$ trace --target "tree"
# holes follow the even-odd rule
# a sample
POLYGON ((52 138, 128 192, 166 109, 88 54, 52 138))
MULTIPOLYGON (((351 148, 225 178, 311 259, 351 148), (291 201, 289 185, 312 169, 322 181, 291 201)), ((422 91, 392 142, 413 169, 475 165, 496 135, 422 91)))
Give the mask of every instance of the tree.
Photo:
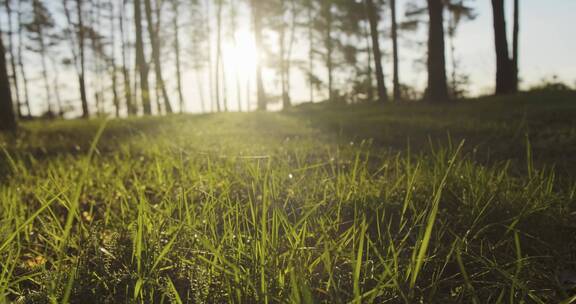
POLYGON ((452 0, 446 3, 448 14, 448 25, 447 27, 448 41, 450 52, 451 69, 450 90, 450 96, 453 98, 460 98, 464 97, 466 90, 463 85, 467 84, 468 78, 466 75, 460 74, 458 70, 459 66, 459 62, 456 56, 456 47, 454 42, 458 28, 462 21, 467 20, 474 20, 476 16, 473 8, 467 5, 464 0, 452 0))
POLYGON ((180 23, 179 25, 180 14, 179 10, 180 8, 180 0, 172 0, 173 15, 173 21, 174 41, 173 45, 175 54, 175 61, 176 73, 177 87, 179 103, 179 109, 180 113, 183 113, 185 104, 182 85, 181 58, 180 35, 180 23))
MULTIPOLYGON (((217 107, 219 113, 221 109, 221 104, 220 97, 221 91, 220 84, 221 79, 224 79, 223 84, 225 83, 225 72, 222 65, 222 20, 223 0, 216 0, 217 9, 216 20, 217 18, 216 39, 216 49, 215 86, 215 99, 217 107)), ((227 107, 226 97, 227 93, 225 89, 223 94, 224 102, 224 109, 228 108, 227 107)))
MULTIPOLYGON (((16 105, 17 113, 19 117, 23 117, 21 110, 22 103, 21 103, 17 68, 16 65, 16 58, 14 50, 14 36, 13 21, 12 17, 13 17, 11 0, 4 0, 4 3, 8 20, 8 32, 7 34, 8 38, 9 46, 7 51, 10 56, 10 63, 11 75, 12 82, 14 89, 14 94, 16 105)), ((18 24, 18 28, 22 25, 18 24)))
POLYGON ((517 92, 519 83, 519 51, 519 0, 514 0, 514 7, 513 30, 513 52, 512 65, 513 71, 512 88, 513 92, 517 92))
POLYGON ((211 60, 210 51, 211 47, 210 36, 211 29, 210 24, 207 20, 209 15, 209 7, 207 1, 206 4, 205 11, 199 1, 192 1, 189 5, 190 10, 189 19, 193 25, 191 28, 191 44, 190 48, 191 62, 191 67, 194 72, 200 104, 202 114, 206 111, 213 106, 212 75, 211 60), (205 89, 202 74, 208 67, 209 78, 208 84, 210 100, 209 106, 206 105, 205 98, 205 89), (197 24, 203 25, 205 26, 195 26, 197 24))
POLYGON ((297 19, 298 15, 297 5, 295 0, 276 0, 271 2, 272 6, 269 11, 273 12, 270 19, 271 27, 274 31, 278 33, 278 52, 274 58, 273 66, 280 78, 281 93, 281 97, 283 109, 289 109, 292 105, 290 94, 291 82, 292 53, 295 41, 297 19))
POLYGON ((157 7, 157 23, 154 22, 152 14, 152 9, 151 0, 144 0, 146 18, 148 27, 148 31, 152 50, 152 59, 154 63, 154 69, 156 77, 156 84, 162 95, 164 102, 164 106, 167 113, 171 113, 173 112, 171 104, 166 88, 164 79, 162 74, 161 55, 160 44, 158 35, 159 29, 161 7, 157 7))
POLYGON ((399 64, 398 41, 398 30, 397 17, 396 0, 390 0, 391 16, 391 36, 393 48, 393 100, 398 102, 401 98, 401 92, 399 76, 399 64))
POLYGON ((47 59, 48 53, 48 48, 56 44, 56 36, 54 32, 56 26, 51 14, 44 4, 41 0, 32 0, 32 20, 25 24, 25 28, 29 33, 29 39, 37 45, 33 46, 30 46, 29 49, 39 54, 41 61, 41 72, 44 83, 45 95, 47 106, 47 113, 50 117, 56 113, 52 107, 50 82, 48 75, 47 59))
POLYGON ((335 45, 333 36, 334 26, 333 5, 332 0, 321 0, 320 11, 320 29, 323 33, 323 40, 325 51, 324 58, 328 76, 328 98, 330 102, 336 102, 334 91, 334 69, 335 71, 334 57, 335 45))
POLYGON ((373 0, 365 0, 366 4, 367 15, 370 27, 370 34, 372 42, 372 49, 374 58, 378 92, 378 101, 382 103, 387 102, 388 98, 387 91, 384 79, 384 75, 382 63, 382 54, 380 49, 379 32, 378 26, 379 20, 378 11, 379 11, 373 0))
POLYGON ((129 69, 128 64, 128 44, 126 40, 125 33, 126 32, 125 28, 127 25, 125 20, 126 18, 126 0, 123 0, 119 18, 119 25, 121 40, 122 71, 124 86, 124 92, 125 104, 127 111, 127 116, 137 115, 138 109, 133 99, 131 85, 131 81, 129 69))
POLYGON ((22 5, 24 1, 18 1, 18 11, 17 15, 18 31, 18 46, 17 50, 18 62, 18 66, 20 70, 23 86, 24 96, 24 100, 26 107, 28 116, 31 117, 32 115, 29 95, 28 80, 26 70, 24 66, 23 60, 24 56, 24 31, 25 29, 23 25, 24 23, 23 19, 24 11, 22 5))
POLYGON ((5 50, 2 38, 2 35, 0 35, 0 131, 15 131, 17 126, 16 121, 13 104, 9 78, 8 74, 7 63, 5 56, 6 51, 5 50))
POLYGON ((86 90, 87 90, 86 86, 85 49, 85 35, 86 29, 84 25, 83 10, 82 6, 83 4, 83 0, 76 0, 76 24, 73 22, 71 13, 68 4, 68 0, 63 0, 64 13, 69 27, 66 33, 71 44, 72 56, 75 68, 77 73, 82 109, 82 118, 89 118, 89 110, 86 90))
POLYGON ((315 60, 314 51, 314 45, 315 41, 314 36, 314 28, 313 24, 314 20, 314 4, 313 0, 305 0, 305 3, 304 3, 307 14, 306 26, 307 30, 308 42, 308 70, 307 72, 308 76, 309 94, 310 102, 314 103, 314 89, 316 85, 314 73, 314 58, 315 60))
POLYGON ((445 54, 444 28, 443 15, 444 5, 442 0, 427 0, 428 4, 429 25, 428 48, 428 58, 427 62, 428 76, 428 84, 425 99, 426 99, 432 102, 443 102, 448 101, 448 95, 446 71, 445 54))
MULTIPOLYGON (((230 11, 230 25, 229 37, 233 42, 234 48, 238 48, 238 40, 236 36, 236 30, 238 27, 238 4, 236 0, 232 0, 229 5, 230 11)), ((235 74, 237 98, 238 110, 240 112, 242 112, 242 104, 241 79, 241 74, 239 70, 240 62, 236 61, 235 64, 235 74)))
POLYGON ((267 100, 263 80, 262 72, 263 58, 262 53, 263 55, 262 47, 263 49, 262 24, 262 15, 261 10, 262 0, 251 0, 251 6, 254 31, 256 47, 256 53, 257 61, 256 65, 257 97, 257 109, 260 111, 265 111, 267 108, 267 100))
POLYGON ((149 69, 148 65, 146 61, 144 50, 143 34, 142 17, 142 13, 141 0, 134 0, 134 16, 136 36, 136 67, 139 72, 140 76, 140 84, 142 103, 143 110, 145 115, 151 115, 152 113, 151 109, 150 94, 148 79, 149 69))
POLYGON ((492 0, 494 34, 496 58, 496 87, 495 91, 496 95, 513 93, 515 90, 514 64, 515 60, 510 58, 509 53, 507 37, 505 13, 504 4, 504 0, 492 0))

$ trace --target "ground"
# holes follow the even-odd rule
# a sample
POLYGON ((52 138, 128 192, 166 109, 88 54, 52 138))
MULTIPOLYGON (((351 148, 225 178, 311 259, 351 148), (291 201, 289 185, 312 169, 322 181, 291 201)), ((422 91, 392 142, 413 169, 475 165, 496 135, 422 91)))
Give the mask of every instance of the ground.
POLYGON ((530 94, 464 101, 453 105, 358 105, 343 107, 304 105, 283 113, 232 113, 110 120, 43 122, 26 122, 17 136, 0 136, 0 263, 0 302, 149 303, 300 302, 454 303, 570 303, 576 299, 576 148, 576 96, 575 92, 530 94))

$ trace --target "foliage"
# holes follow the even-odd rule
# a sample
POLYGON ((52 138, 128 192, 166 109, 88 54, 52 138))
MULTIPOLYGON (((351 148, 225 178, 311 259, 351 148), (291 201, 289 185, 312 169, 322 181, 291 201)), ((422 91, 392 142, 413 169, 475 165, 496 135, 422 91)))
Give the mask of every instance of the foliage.
POLYGON ((543 92, 557 92, 570 91, 574 89, 569 86, 569 85, 559 80, 557 76, 555 75, 550 78, 543 78, 539 84, 534 85, 529 89, 530 91, 543 92))

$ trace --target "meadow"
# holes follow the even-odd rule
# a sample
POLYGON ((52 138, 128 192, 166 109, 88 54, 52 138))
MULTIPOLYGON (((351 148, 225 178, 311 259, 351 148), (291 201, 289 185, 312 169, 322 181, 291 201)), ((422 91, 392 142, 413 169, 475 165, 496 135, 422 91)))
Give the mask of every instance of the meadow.
POLYGON ((479 303, 572 303, 576 301, 576 98, 574 91, 485 98, 444 105, 413 104, 332 106, 314 103, 278 113, 234 113, 81 121, 25 122, 18 134, 0 138, 0 302, 31 303, 479 303))

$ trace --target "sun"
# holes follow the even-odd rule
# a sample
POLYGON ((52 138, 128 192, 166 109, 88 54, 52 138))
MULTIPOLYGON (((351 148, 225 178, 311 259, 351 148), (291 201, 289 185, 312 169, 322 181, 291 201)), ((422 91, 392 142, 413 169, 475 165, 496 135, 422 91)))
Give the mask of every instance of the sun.
POLYGON ((240 29, 235 34, 235 41, 232 39, 228 39, 223 43, 222 52, 225 64, 226 74, 233 75, 237 72, 245 77, 253 74, 257 61, 257 54, 253 35, 247 30, 240 29))

